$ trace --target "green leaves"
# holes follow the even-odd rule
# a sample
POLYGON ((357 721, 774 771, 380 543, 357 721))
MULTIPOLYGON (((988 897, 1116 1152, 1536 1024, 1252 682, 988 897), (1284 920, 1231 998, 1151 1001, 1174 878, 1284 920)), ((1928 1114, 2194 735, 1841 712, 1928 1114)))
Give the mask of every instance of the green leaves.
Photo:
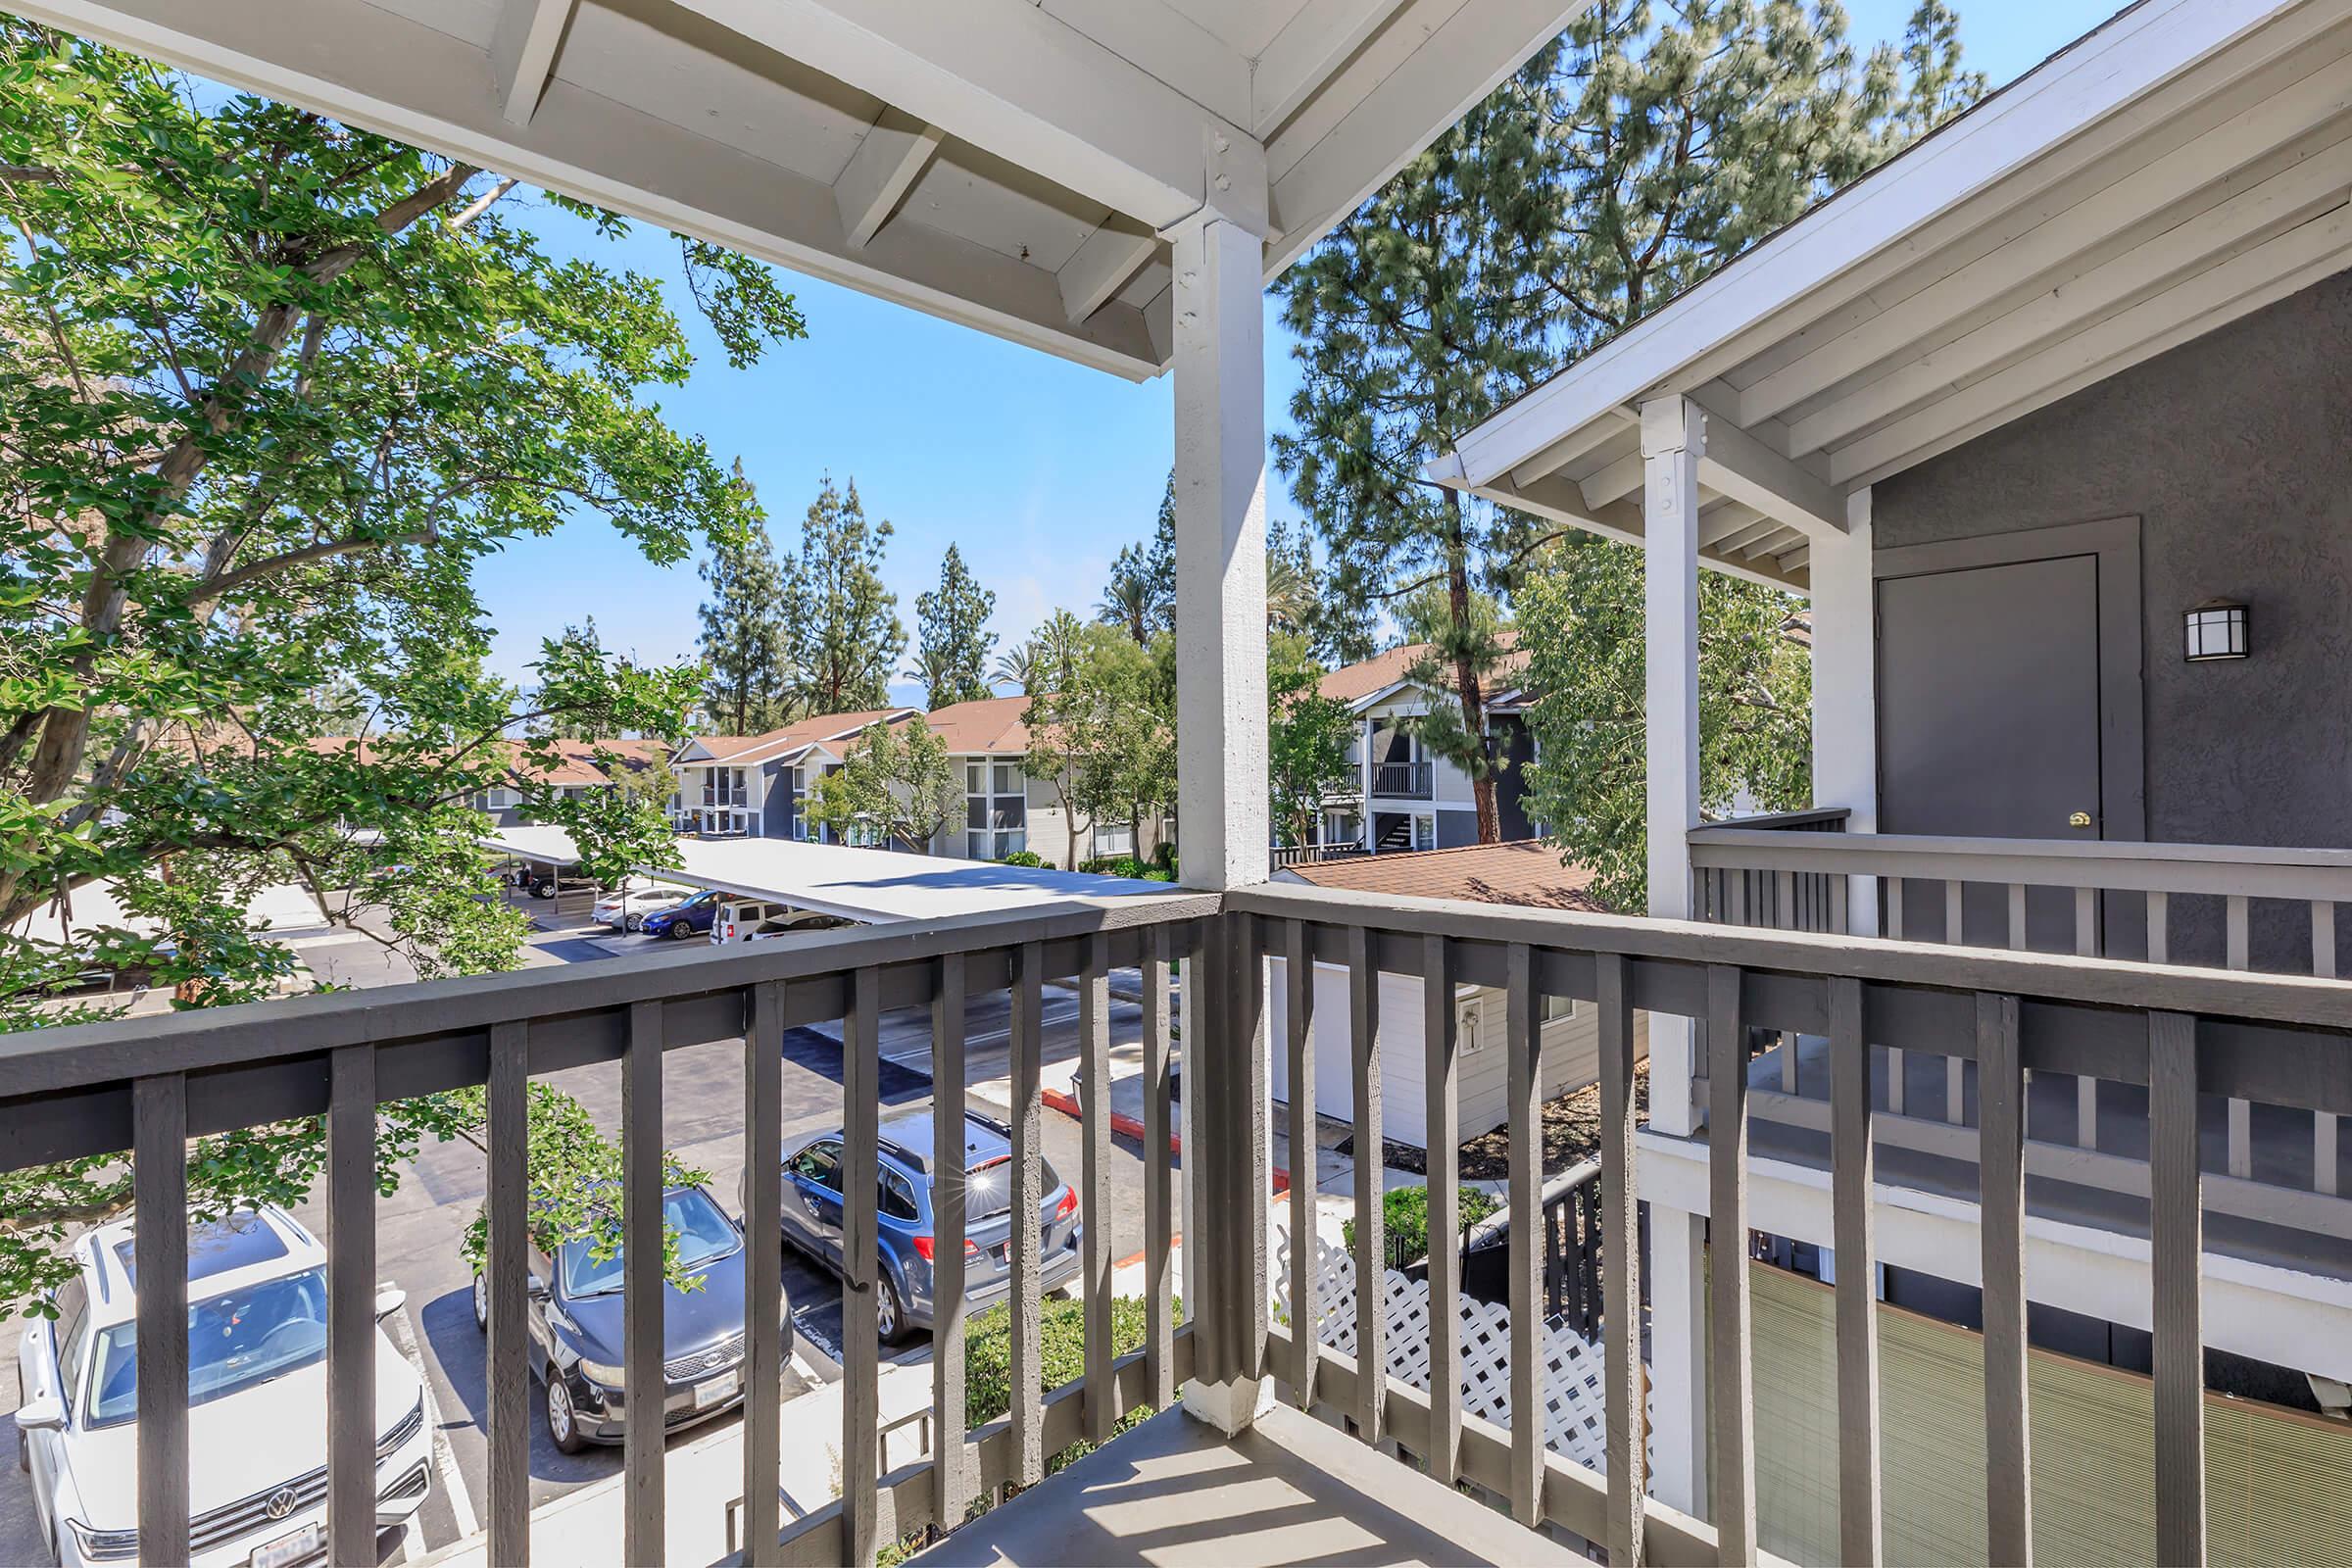
POLYGON ((953 765, 944 741, 920 717, 898 723, 873 722, 849 744, 843 767, 817 778, 806 808, 809 821, 830 827, 847 842, 904 846, 917 853, 928 853, 932 840, 964 811, 966 795, 960 772, 953 765))
POLYGON ((967 567, 957 546, 951 541, 944 558, 938 588, 917 596, 918 642, 917 666, 906 675, 922 681, 926 690, 925 706, 930 709, 989 698, 988 663, 997 639, 986 627, 996 604, 996 594, 982 587, 967 567))

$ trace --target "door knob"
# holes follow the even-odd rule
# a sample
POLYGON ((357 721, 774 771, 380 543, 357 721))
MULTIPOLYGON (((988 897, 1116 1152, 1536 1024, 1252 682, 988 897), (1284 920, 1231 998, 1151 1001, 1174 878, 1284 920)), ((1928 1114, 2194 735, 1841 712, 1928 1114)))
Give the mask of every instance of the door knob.
POLYGON ((2071 813, 2068 819, 2068 825, 2073 828, 2080 829, 2088 829, 2092 824, 2091 814, 2086 811, 2078 810, 2071 813))

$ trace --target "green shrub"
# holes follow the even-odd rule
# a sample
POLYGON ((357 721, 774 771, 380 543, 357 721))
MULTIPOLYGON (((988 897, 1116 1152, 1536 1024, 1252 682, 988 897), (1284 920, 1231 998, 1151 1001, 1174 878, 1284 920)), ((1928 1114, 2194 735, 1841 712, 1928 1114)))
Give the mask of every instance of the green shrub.
POLYGON ((1025 850, 1013 852, 1004 857, 999 863, 1025 867, 1042 868, 1048 865, 1044 858, 1034 853, 1025 850))
POLYGON ((1162 881, 1174 881, 1174 871, 1155 860, 1147 862, 1131 855, 1094 858, 1080 863, 1079 869, 1086 873, 1115 876, 1132 879, 1162 881))
MULTIPOLYGON (((1384 1198, 1384 1226, 1392 1255, 1418 1258, 1428 1255, 1429 1192, 1425 1184, 1389 1189, 1384 1198)), ((1481 1188, 1463 1187, 1459 1193, 1460 1221, 1465 1228, 1495 1212, 1501 1205, 1481 1188)), ((1343 1223, 1344 1243, 1351 1254, 1355 1244, 1355 1221, 1351 1218, 1343 1223)))

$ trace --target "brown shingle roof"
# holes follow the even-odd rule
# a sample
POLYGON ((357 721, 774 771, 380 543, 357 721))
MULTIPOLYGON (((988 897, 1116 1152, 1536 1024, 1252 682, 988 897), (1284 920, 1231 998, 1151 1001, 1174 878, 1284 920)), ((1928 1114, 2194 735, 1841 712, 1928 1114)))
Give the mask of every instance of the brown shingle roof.
POLYGON ((1537 840, 1441 850, 1374 855, 1287 867, 1282 873, 1319 887, 1386 895, 1435 898, 1600 912, 1607 911, 1588 891, 1594 874, 1586 867, 1561 864, 1558 851, 1537 840))
MULTIPOLYGON (((1411 665, 1430 651, 1431 644, 1422 643, 1397 646, 1364 661, 1326 673, 1319 686, 1323 697, 1350 705, 1384 690, 1404 679, 1411 665)), ((1497 635, 1507 651, 1492 672, 1498 691, 1525 668, 1528 658, 1516 648, 1517 632, 1508 628, 1497 635)))
POLYGON ((1027 752, 1030 738, 1022 717, 1031 699, 1023 694, 955 704, 933 710, 925 719, 932 731, 944 739, 951 755, 1015 755, 1027 752))
POLYGON ((887 709, 814 715, 762 734, 747 737, 716 735, 695 736, 695 742, 709 752, 710 760, 723 762, 754 754, 807 746, 852 736, 874 722, 912 714, 918 710, 902 706, 887 709))

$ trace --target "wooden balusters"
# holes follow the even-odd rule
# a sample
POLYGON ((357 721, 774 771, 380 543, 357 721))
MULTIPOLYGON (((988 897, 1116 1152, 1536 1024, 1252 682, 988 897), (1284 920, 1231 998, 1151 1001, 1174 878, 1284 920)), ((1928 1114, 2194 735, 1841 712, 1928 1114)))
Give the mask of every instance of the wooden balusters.
POLYGON ((2018 998, 1981 993, 1977 999, 1977 1059, 1979 1064, 1981 1229, 1986 1442, 1987 1543, 1991 1562, 2025 1568, 2032 1561, 2032 1544, 2024 1256, 2023 1071, 2020 1057, 2018 998))
POLYGON ((1354 1136, 1355 1249, 1353 1257, 1357 1315, 1357 1407, 1353 1413, 1359 1437, 1375 1446, 1383 1440, 1386 1396, 1386 1254, 1382 1064, 1379 1048, 1379 978, 1371 954, 1371 932, 1355 925, 1348 935, 1354 1136))

